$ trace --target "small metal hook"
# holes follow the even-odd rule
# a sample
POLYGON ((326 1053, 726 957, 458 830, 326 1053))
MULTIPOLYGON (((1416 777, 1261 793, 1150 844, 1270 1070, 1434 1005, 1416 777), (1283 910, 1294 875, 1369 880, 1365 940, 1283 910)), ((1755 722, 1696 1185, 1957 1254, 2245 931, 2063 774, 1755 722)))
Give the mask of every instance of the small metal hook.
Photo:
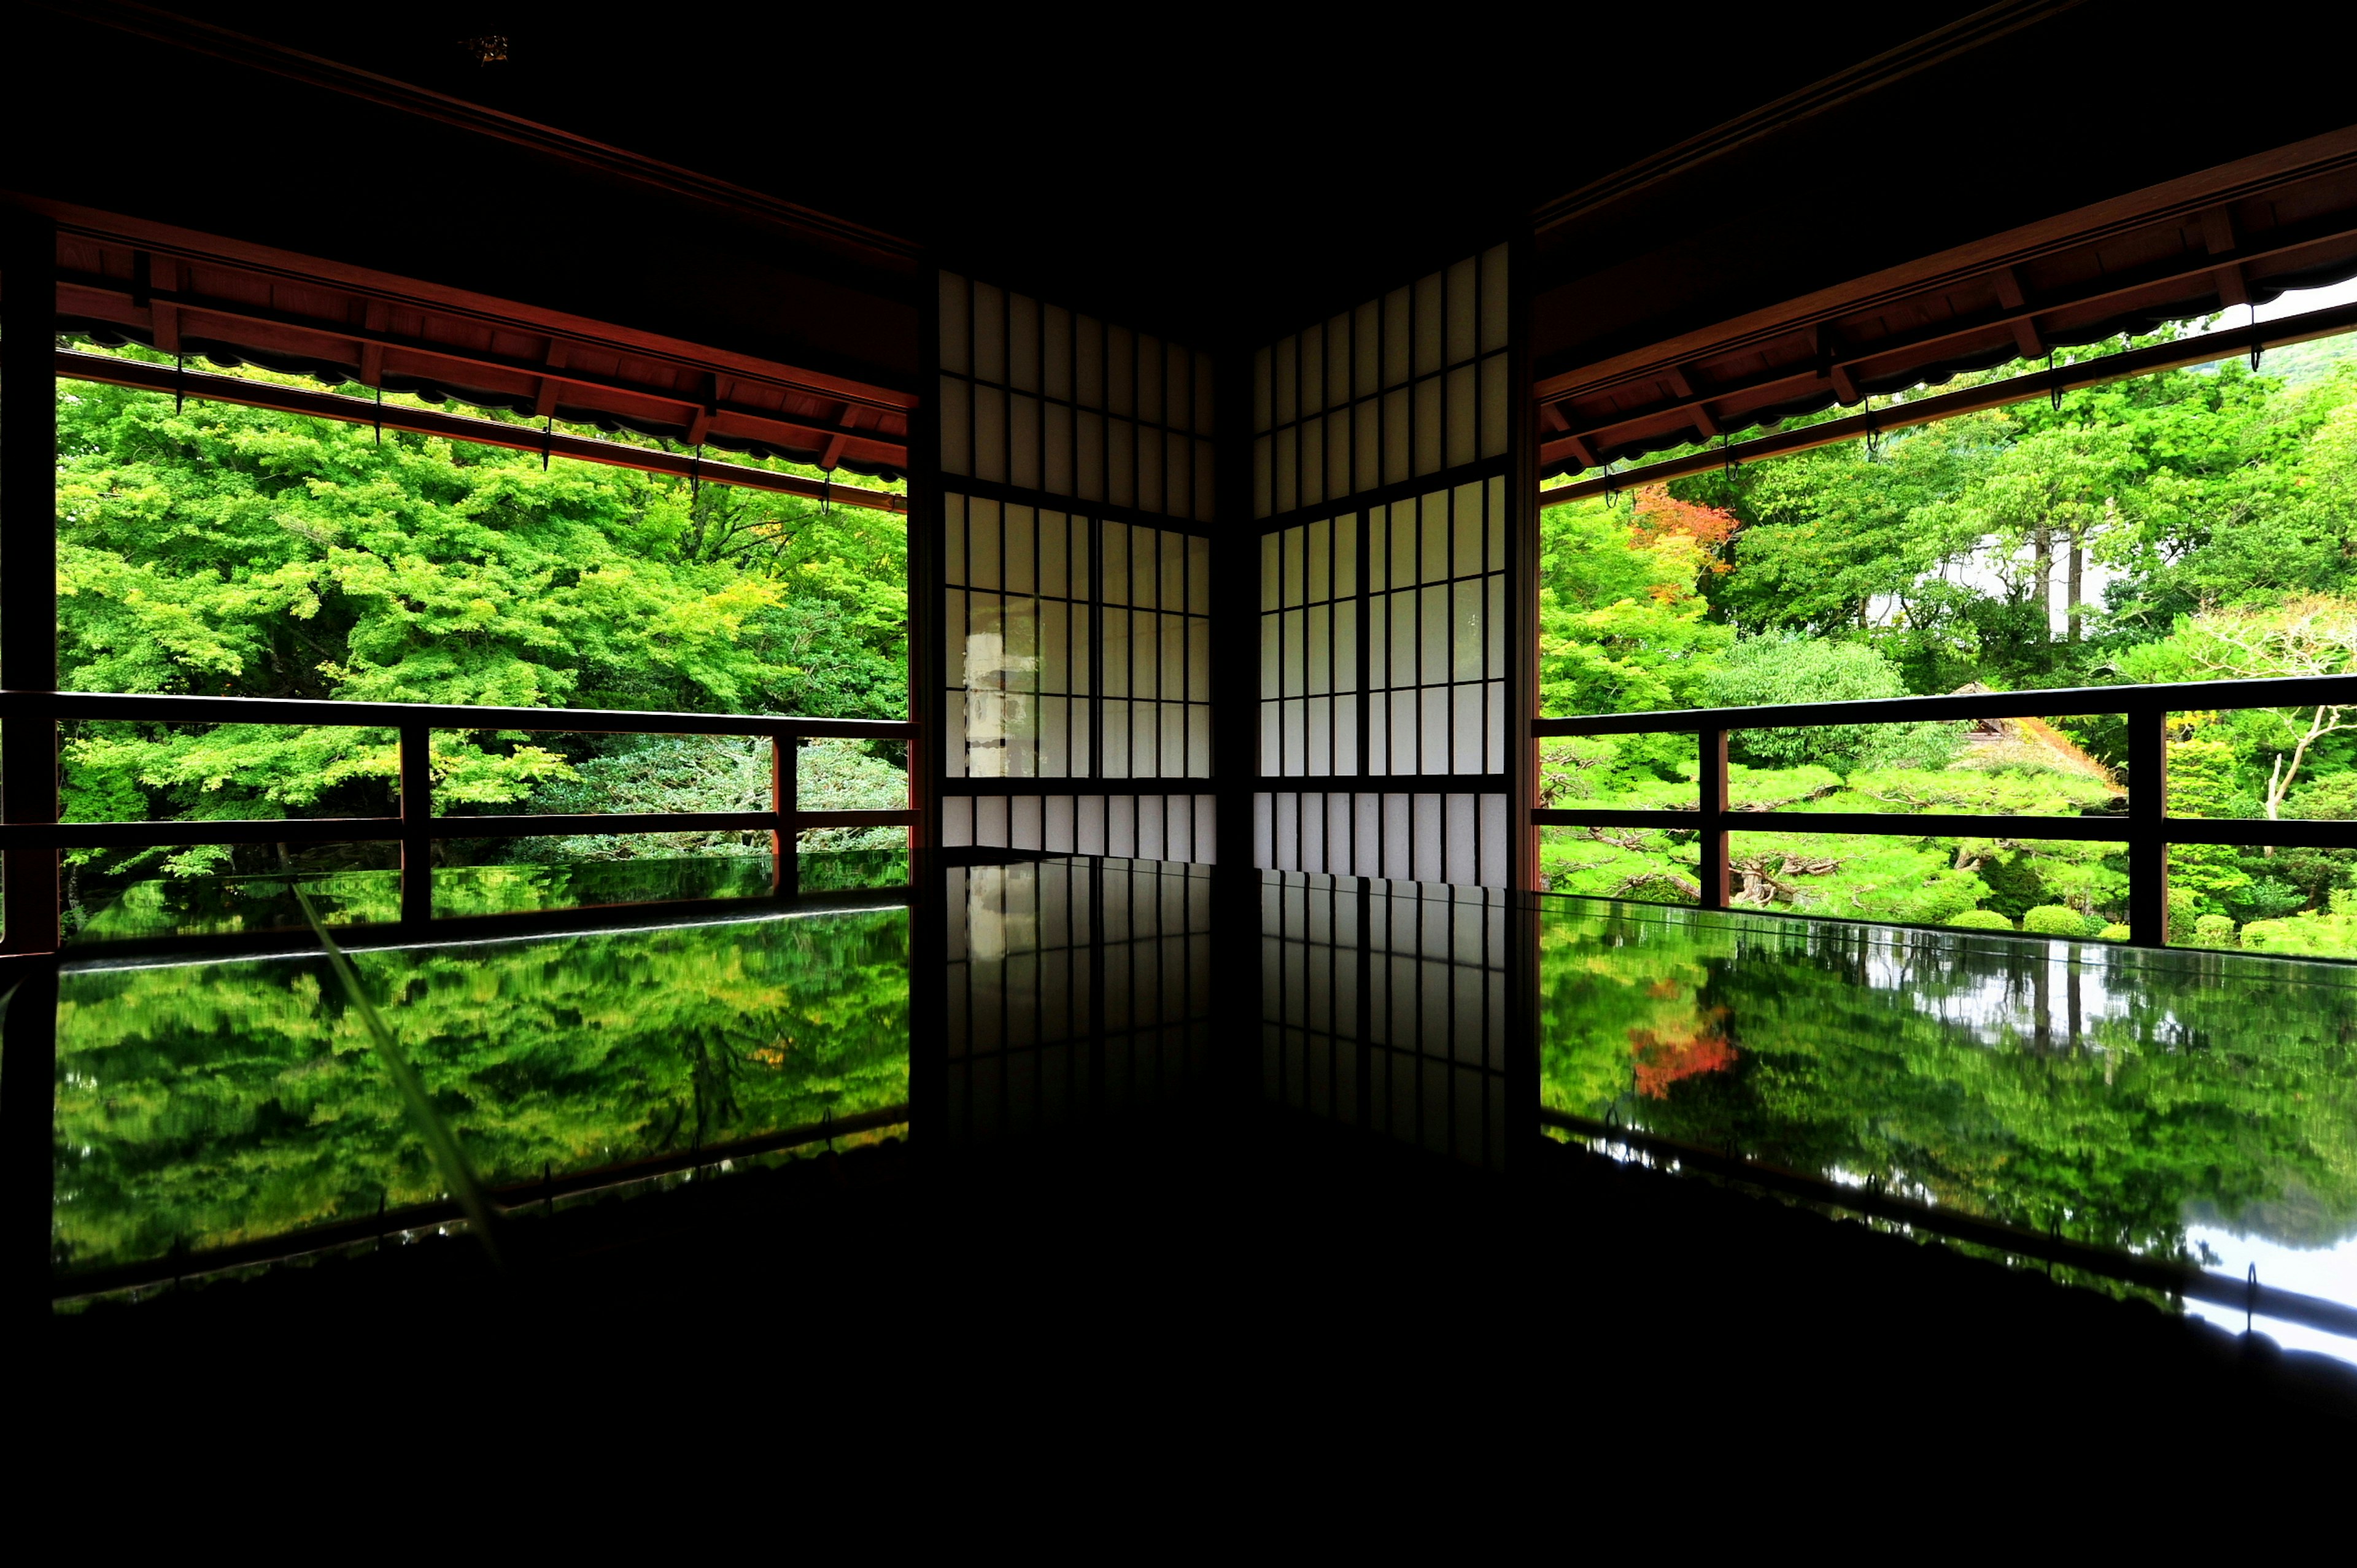
POLYGON ((184 379, 185 371, 185 352, 176 351, 175 358, 175 409, 176 416, 183 413, 185 397, 184 379))
POLYGON ((2253 338, 2250 352, 2250 367, 2253 374, 2256 374, 2259 371, 2263 356, 2263 346, 2257 335, 2256 304, 2255 300, 2249 304, 2251 328, 2253 338))
POLYGON ((2050 393, 2051 407, 2058 414, 2061 409, 2063 392, 2060 377, 2057 371, 2054 355, 2050 350, 2048 356, 2048 372, 2050 382, 2050 393))
POLYGON ((544 472, 548 471, 550 466, 551 451, 553 444, 553 414, 545 416, 544 431, 544 445, 543 453, 544 472))

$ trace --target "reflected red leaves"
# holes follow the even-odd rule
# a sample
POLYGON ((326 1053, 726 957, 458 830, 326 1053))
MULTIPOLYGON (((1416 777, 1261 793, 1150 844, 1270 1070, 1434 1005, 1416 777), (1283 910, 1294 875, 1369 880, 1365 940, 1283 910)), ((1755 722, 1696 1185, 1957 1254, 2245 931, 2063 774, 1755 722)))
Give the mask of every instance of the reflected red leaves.
POLYGON ((1671 1085, 1682 1079, 1731 1069, 1740 1056, 1738 1048, 1717 1030, 1725 1012, 1715 1008, 1697 1028, 1633 1028, 1629 1031, 1635 1088, 1645 1098, 1664 1099, 1671 1085))

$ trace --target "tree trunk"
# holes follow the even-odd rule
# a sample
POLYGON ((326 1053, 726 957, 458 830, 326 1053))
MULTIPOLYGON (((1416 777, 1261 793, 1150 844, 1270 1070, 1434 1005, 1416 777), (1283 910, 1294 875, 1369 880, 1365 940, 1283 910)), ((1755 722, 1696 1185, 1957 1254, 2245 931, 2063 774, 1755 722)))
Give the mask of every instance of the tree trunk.
POLYGON ((2052 636, 2051 609, 2053 564, 2053 536, 2050 528, 2040 527, 2033 532, 2035 598, 2041 616, 2040 633, 2050 641, 2052 636))
POLYGON ((2084 554, 2083 541, 2079 532, 2074 530, 2071 534, 2068 558, 2068 585, 2067 637, 2070 642, 2075 644, 2081 641, 2084 554))

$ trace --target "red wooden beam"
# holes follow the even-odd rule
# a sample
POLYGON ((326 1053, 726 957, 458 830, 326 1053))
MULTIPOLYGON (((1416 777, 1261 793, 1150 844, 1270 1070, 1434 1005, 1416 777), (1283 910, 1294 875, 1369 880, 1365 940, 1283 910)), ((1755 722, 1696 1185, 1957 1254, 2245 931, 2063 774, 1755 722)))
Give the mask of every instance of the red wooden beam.
POLYGON ((58 377, 168 392, 357 424, 382 424, 384 427, 513 449, 789 494, 893 512, 908 510, 906 497, 851 485, 830 485, 766 469, 699 459, 688 455, 552 433, 528 426, 443 413, 396 404, 374 404, 346 397, 209 373, 176 371, 175 368, 62 349, 54 356, 58 377))
MULTIPOLYGON (((2357 305, 2349 305, 2118 353, 1946 394, 1898 403, 1865 414, 1769 435, 1728 447, 1672 458, 1614 475, 1540 490, 1539 505, 1544 508, 1637 484, 1660 482, 1739 463, 1814 448, 1884 431, 2047 396, 2056 388, 2077 390, 2143 374, 2228 359, 2261 344, 2278 347, 2357 329, 2357 305)), ((1581 435, 1570 435, 1541 444, 1542 467, 1573 457, 1586 467, 1597 467, 1595 450, 1581 435)))
MULTIPOLYGON (((154 315, 159 306, 178 317, 183 333, 190 315, 279 328, 324 339, 332 346, 350 346, 360 363, 362 384, 380 384, 368 379, 371 369, 381 378, 387 353, 400 354, 417 375, 463 381, 437 365, 486 370, 529 381, 540 402, 549 381, 679 408, 683 423, 691 423, 697 413, 725 417, 731 433, 802 447, 820 446, 845 428, 838 423, 801 417, 777 410, 683 395, 677 388, 629 381, 568 367, 569 354, 529 360, 445 342, 394 334, 389 330, 389 310, 382 301, 369 301, 363 323, 330 322, 242 301, 156 291, 147 307, 133 306, 128 282, 99 274, 61 273, 59 285, 61 311, 154 328, 154 315)), ((895 467, 907 465, 906 443, 877 431, 863 436, 873 460, 895 467)), ((834 400, 906 415, 903 403, 829 393, 834 400)), ((783 392, 809 394, 788 382, 777 382, 783 392)))
MULTIPOLYGON (((2247 283, 2250 267, 2321 245, 2357 239, 2357 225, 2343 214, 2326 221, 2283 231, 2258 244, 2172 261, 2158 267, 2105 275, 2094 288, 2007 305, 2003 301, 2006 268, 1986 274, 2000 297, 1999 310, 1951 319, 1934 328, 1888 338, 1853 352, 1836 354, 1826 365, 1795 363, 1712 390, 1710 401, 1723 404, 1727 399, 1800 387, 1830 373, 1842 402, 1858 401, 1840 389, 1846 380, 1855 392, 1855 375, 1882 361, 1927 351, 1999 329, 2015 332, 2017 346, 2023 346, 2018 328, 2029 325, 2040 357, 2047 349, 2036 325, 2038 317, 2113 304, 2168 285, 2214 277, 2228 267, 2247 283)), ((1695 400, 1675 399, 1589 423, 1566 413, 1566 422, 1591 439, 1639 424, 1681 419, 1690 422, 1695 400)), ((1566 385, 1577 372, 1549 377, 1539 392, 1547 406, 1566 405, 1615 385, 1660 376, 1657 369, 1582 385, 1566 385)))

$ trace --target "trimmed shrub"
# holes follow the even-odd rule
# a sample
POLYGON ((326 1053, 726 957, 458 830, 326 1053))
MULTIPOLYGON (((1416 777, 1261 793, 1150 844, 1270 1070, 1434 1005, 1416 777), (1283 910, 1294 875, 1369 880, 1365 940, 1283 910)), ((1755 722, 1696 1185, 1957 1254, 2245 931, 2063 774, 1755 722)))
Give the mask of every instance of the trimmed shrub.
POLYGON ((2207 913, 2195 921, 2194 945, 2212 948, 2228 948, 2235 946, 2235 924, 2229 917, 2207 913))
POLYGON ((2029 908, 2023 917, 2022 929, 2025 932, 2050 936, 2076 938, 2091 935, 2101 924, 2066 906, 2047 905, 2029 908))
POLYGON ((1997 930, 2010 933, 2015 930, 2014 923, 1997 911, 1983 908, 1974 908, 1963 911, 1950 918, 1945 923, 1948 927, 1973 929, 1997 930))
POLYGON ((2095 934, 2099 940, 2125 942, 2131 938, 2131 928, 2125 924, 2112 923, 2104 925, 2095 934))

